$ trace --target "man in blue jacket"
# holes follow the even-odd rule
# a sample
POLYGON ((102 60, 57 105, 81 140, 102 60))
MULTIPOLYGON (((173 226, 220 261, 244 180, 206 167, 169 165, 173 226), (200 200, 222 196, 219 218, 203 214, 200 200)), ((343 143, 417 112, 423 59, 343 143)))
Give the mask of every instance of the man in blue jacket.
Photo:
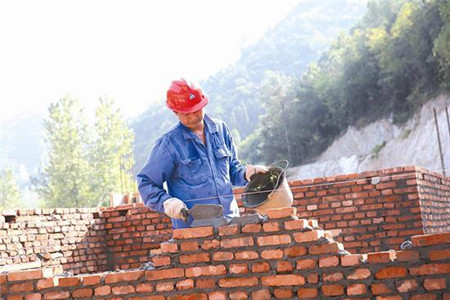
POLYGON ((190 216, 187 222, 183 222, 182 208, 190 209, 197 204, 222 204, 224 216, 229 217, 239 216, 239 210, 232 189, 232 185, 241 186, 246 185, 253 174, 267 172, 267 168, 260 166, 242 165, 237 158, 237 153, 229 130, 223 121, 212 119, 204 113, 203 109, 208 103, 208 97, 198 88, 182 79, 173 81, 167 92, 167 105, 179 119, 179 123, 156 141, 146 163, 137 176, 139 190, 145 205, 155 210, 165 213, 172 218, 173 228, 189 228, 193 220, 190 216), (167 182, 167 192, 162 186, 167 182))

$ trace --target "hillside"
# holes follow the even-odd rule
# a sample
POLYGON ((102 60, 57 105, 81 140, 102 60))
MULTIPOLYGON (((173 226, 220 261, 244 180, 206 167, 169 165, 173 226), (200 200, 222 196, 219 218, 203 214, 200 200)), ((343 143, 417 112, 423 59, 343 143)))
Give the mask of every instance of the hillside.
POLYGON ((297 179, 314 178, 339 174, 358 173, 365 171, 376 170, 400 166, 414 165, 442 173, 433 109, 436 109, 438 120, 441 141, 446 169, 446 175, 450 176, 450 137, 445 108, 450 109, 450 94, 444 94, 429 101, 404 124, 400 126, 396 125, 389 119, 382 119, 371 123, 359 129, 352 126, 327 149, 324 153, 320 155, 315 163, 289 168, 288 175, 290 179, 297 179))

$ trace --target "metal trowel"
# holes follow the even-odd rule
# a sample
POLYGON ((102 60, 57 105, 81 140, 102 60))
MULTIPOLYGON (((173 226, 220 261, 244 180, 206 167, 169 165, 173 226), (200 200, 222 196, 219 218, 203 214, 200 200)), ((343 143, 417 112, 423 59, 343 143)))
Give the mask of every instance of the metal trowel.
POLYGON ((228 224, 229 220, 226 219, 223 215, 223 206, 216 204, 198 204, 189 209, 182 209, 183 221, 187 222, 189 216, 192 216, 193 220, 191 227, 212 226, 216 227, 228 224))
POLYGON ((215 204, 195 204, 191 209, 187 209, 183 208, 181 211, 183 218, 183 219, 186 223, 189 216, 189 215, 193 217, 193 219, 197 220, 204 219, 208 219, 218 217, 223 215, 223 208, 221 205, 215 204))

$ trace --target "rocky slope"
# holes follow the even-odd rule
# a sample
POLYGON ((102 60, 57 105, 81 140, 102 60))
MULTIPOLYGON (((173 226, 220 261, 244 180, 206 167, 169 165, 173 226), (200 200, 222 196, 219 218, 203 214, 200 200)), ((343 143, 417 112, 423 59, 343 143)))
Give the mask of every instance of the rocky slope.
POLYGON ((415 114, 409 121, 401 126, 394 125, 390 119, 383 119, 358 129, 350 126, 346 133, 334 142, 324 153, 320 155, 315 163, 295 167, 288 170, 288 176, 290 180, 320 177, 360 172, 400 166, 414 165, 442 173, 442 169, 433 110, 436 109, 441 142, 446 171, 446 175, 450 176, 450 140, 448 120, 446 114, 446 107, 450 114, 450 95, 446 94, 437 97, 429 101, 421 108, 415 114))

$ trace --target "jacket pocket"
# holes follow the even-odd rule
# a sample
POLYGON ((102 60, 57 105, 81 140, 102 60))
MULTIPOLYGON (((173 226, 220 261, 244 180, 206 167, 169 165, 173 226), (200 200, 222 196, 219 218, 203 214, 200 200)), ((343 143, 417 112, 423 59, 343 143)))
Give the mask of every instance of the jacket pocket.
POLYGON ((229 149, 223 148, 217 148, 214 150, 214 154, 216 163, 216 167, 220 174, 224 176, 229 180, 230 179, 229 174, 230 163, 231 155, 228 150, 229 149))
POLYGON ((179 172, 179 178, 187 184, 192 186, 201 184, 207 181, 209 177, 203 166, 202 162, 200 158, 189 158, 180 161, 179 172))

